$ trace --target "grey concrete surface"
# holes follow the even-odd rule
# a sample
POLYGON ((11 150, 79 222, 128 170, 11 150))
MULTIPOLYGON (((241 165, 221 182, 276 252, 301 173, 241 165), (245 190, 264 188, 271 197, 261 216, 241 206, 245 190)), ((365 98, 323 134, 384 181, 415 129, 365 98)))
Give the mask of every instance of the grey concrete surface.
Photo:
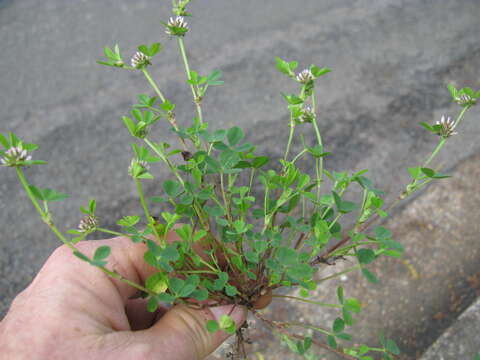
POLYGON ((478 336, 480 329, 480 297, 464 312, 461 315, 455 323, 450 327, 442 335, 428 350, 422 357, 421 360, 456 360, 460 358, 465 359, 474 360, 475 356, 480 353, 480 345, 478 340, 478 336))
MULTIPOLYGON (((302 66, 314 63, 334 70, 321 81, 318 92, 321 128, 329 151, 335 154, 328 159, 327 168, 337 170, 369 168, 378 186, 388 191, 392 199, 409 178, 405 168, 422 161, 437 141, 418 126, 418 122, 438 120, 443 113, 452 114, 459 109, 451 104, 445 85, 451 81, 459 86, 480 87, 480 43, 478 39, 480 4, 477 0, 331 0, 299 0, 231 1, 194 1, 192 8, 195 17, 189 21, 192 31, 185 38, 193 69, 205 73, 213 69, 223 70, 226 85, 212 90, 205 100, 206 119, 215 127, 243 126, 251 143, 259 144, 259 151, 278 157, 286 140, 288 119, 280 93, 293 91, 294 86, 274 69, 274 56, 299 60, 302 66)), ((70 193, 70 200, 51 206, 56 221, 63 229, 75 227, 81 215, 77 209, 91 198, 97 198, 102 225, 111 226, 118 217, 140 212, 133 187, 126 173, 131 153, 128 134, 120 120, 139 93, 150 92, 141 75, 95 65, 104 45, 120 44, 126 57, 132 54, 136 45, 160 40, 166 48, 156 60, 152 70, 166 96, 178 105, 177 118, 182 124, 191 120, 193 109, 174 41, 168 39, 157 21, 168 19, 168 4, 149 0, 130 1, 96 0, 0 1, 0 132, 14 131, 27 140, 41 144, 34 158, 50 160, 49 166, 29 169, 27 175, 32 183, 70 193)), ((11 171, 0 169, 0 223, 2 227, 0 238, 0 313, 5 313, 11 300, 29 281, 58 243, 36 216, 11 171)), ((461 135, 452 138, 441 158, 442 167, 450 169, 478 152, 479 110, 474 107, 460 129, 461 135)), ((422 353, 435 338, 426 335, 417 343, 408 343, 408 333, 415 325, 415 316, 403 331, 392 323, 391 332, 404 337, 410 359, 422 353)), ((158 139, 169 139, 168 126, 160 124, 155 133, 158 139)), ((449 204, 443 204, 431 214, 448 213, 449 204)), ((459 238, 472 234, 463 228, 458 233, 459 238)), ((154 174, 166 177, 166 169, 158 169, 154 174)), ((150 186, 147 193, 156 194, 156 187, 150 186)), ((378 327, 384 321, 374 317, 378 327)))

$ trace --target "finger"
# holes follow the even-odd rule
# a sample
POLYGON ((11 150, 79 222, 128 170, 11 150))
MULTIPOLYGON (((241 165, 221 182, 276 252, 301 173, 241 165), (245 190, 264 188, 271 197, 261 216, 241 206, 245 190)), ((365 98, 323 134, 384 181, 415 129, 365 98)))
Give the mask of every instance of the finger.
POLYGON ((216 349, 221 343, 231 336, 221 330, 214 333, 207 332, 206 324, 208 320, 219 320, 223 314, 229 315, 235 322, 238 329, 246 319, 246 310, 244 307, 235 305, 228 305, 197 310, 184 305, 177 305, 171 309, 153 326, 149 329, 133 333, 134 338, 133 343, 148 343, 153 344, 152 353, 152 357, 162 355, 174 360, 180 360, 203 359, 216 349))
POLYGON ((147 299, 141 298, 127 300, 125 307, 125 312, 127 316, 132 331, 143 330, 151 327, 155 323, 157 319, 161 318, 168 310, 168 308, 159 304, 157 310, 153 312, 149 312, 147 309, 147 299))

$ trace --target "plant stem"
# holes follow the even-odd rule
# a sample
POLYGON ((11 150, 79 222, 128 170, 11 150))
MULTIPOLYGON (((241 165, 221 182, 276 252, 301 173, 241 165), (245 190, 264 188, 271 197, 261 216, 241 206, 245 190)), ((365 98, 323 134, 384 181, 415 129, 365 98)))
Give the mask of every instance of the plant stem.
POLYGON ((345 274, 353 271, 361 269, 361 265, 357 265, 346 269, 345 270, 334 274, 318 280, 315 282, 318 283, 329 280, 334 278, 345 274))
MULTIPOLYGON (((21 183, 30 199, 44 221, 61 241, 70 249, 74 252, 79 253, 83 255, 74 245, 69 242, 53 223, 50 218, 49 215, 44 212, 39 205, 36 199, 31 192, 29 185, 24 175, 22 170, 18 167, 16 167, 17 174, 21 183)), ((125 278, 121 275, 115 271, 109 270, 103 266, 97 266, 100 270, 106 274, 127 284, 142 291, 155 295, 153 292, 140 285, 125 278)))
POLYGON ((172 172, 177 178, 182 185, 183 186, 184 185, 184 181, 183 179, 178 172, 176 168, 170 161, 167 156, 163 152, 159 150, 157 146, 154 145, 151 141, 146 138, 144 138, 145 143, 147 143, 152 150, 169 166, 169 168, 172 172))
POLYGON ((285 161, 288 161, 288 157, 293 139, 294 134, 295 130, 295 123, 292 117, 292 115, 290 115, 290 129, 289 136, 285 153, 284 158, 285 161))
POLYGON ((162 101, 163 103, 166 100, 164 96, 153 79, 152 78, 146 68, 142 68, 142 71, 145 76, 147 80, 155 91, 159 97, 162 101))
POLYGON ((304 154, 308 151, 307 149, 303 149, 302 151, 293 158, 291 162, 294 163, 304 154))
MULTIPOLYGON (((314 128, 318 144, 318 145, 323 146, 322 140, 319 128, 317 123, 316 108, 315 94, 315 90, 313 88, 312 93, 312 107, 314 115, 313 117, 312 124, 314 128)), ((317 186, 317 202, 319 202, 320 198, 320 194, 321 184, 323 176, 323 157, 321 157, 316 159, 316 164, 317 186)))
POLYGON ((158 294, 148 289, 143 286, 128 279, 124 277, 120 274, 118 272, 109 270, 103 266, 99 267, 97 267, 109 276, 113 278, 121 281, 139 290, 154 296, 158 294))
POLYGON ((34 195, 33 195, 31 191, 28 183, 21 168, 16 166, 16 171, 20 181, 22 185, 34 206, 40 215, 42 219, 50 228, 61 241, 68 247, 72 250, 76 251, 76 249, 65 237, 58 229, 54 224, 50 218, 50 214, 43 211, 34 195))
POLYGON ((154 220, 151 216, 147 205, 144 196, 142 185, 140 180, 138 179, 134 179, 134 180, 136 184, 140 202, 143 208, 145 216, 146 216, 148 224, 151 226, 154 233, 157 239, 163 247, 164 245, 165 247, 165 240, 161 238, 155 226, 154 220))
POLYGON ((338 304, 331 304, 320 302, 310 300, 297 297, 293 296, 281 295, 272 295, 273 298, 285 298, 303 302, 316 305, 327 307, 342 308, 342 305, 338 304))
POLYGON ((97 228, 94 230, 99 231, 105 233, 111 234, 113 235, 125 237, 129 237, 129 235, 118 232, 103 228, 97 228))
MULTIPOLYGON (((179 47, 183 61, 187 77, 190 82, 191 78, 190 67, 188 62, 188 58, 186 54, 183 38, 182 37, 178 37, 178 41, 179 47)), ((201 125, 203 122, 203 118, 202 111, 200 103, 201 101, 193 84, 190 84, 191 89, 193 97, 196 107, 198 118, 201 125)))

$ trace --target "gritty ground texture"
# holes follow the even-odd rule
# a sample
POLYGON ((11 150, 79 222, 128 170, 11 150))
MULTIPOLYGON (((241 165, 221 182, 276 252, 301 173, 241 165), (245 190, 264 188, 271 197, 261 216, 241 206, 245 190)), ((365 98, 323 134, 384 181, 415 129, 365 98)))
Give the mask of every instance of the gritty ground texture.
MULTIPOLYGON (((214 69, 222 70, 227 85, 210 90, 204 102, 206 118, 214 129, 240 125, 247 131, 248 141, 259 145, 258 152, 279 158, 287 138, 288 115, 280 92, 293 92, 296 86, 275 71, 273 56, 299 60, 302 67, 314 63, 334 70, 319 82, 319 119, 327 150, 334 153, 325 163, 329 170, 370 169, 370 176, 394 198, 409 179, 405 168, 420 163, 438 140, 418 126, 419 121, 434 122, 444 113, 453 114, 459 107, 452 105, 445 85, 450 82, 460 86, 480 87, 479 1, 475 0, 335 0, 265 0, 197 1, 190 7, 196 17, 188 20, 192 29, 185 40, 193 69, 205 74, 214 69)), ((96 197, 103 227, 112 226, 120 216, 141 213, 132 182, 125 173, 131 158, 130 139, 120 119, 135 101, 136 95, 150 91, 141 74, 96 66, 102 47, 118 42, 128 58, 138 44, 161 41, 165 48, 151 69, 167 98, 178 105, 177 117, 180 124, 188 124, 194 111, 175 42, 168 39, 158 21, 168 19, 168 3, 151 0, 127 1, 0 0, 0 132, 12 131, 41 146, 34 158, 50 160, 49 166, 27 169, 28 180, 39 187, 47 186, 70 194, 70 200, 52 205, 55 220, 63 230, 77 226, 81 215, 77 207, 96 197)), ((348 294, 361 298, 366 307, 356 326, 364 339, 374 344, 377 331, 382 328, 401 345, 405 359, 416 359, 475 297, 478 287, 477 193, 480 110, 474 108, 444 151, 438 164, 443 170, 455 172, 454 179, 443 181, 399 211, 389 225, 407 250, 403 260, 382 260, 371 267, 383 281, 379 286, 367 285, 358 275, 350 275, 344 284, 348 294)), ((0 314, 4 314, 14 296, 25 287, 58 243, 34 212, 12 171, 0 168, 0 290, 0 314)), ((334 319, 337 315, 314 307, 276 301, 269 316, 279 320, 302 318, 318 325, 334 319)), ((263 335, 253 346, 269 359, 292 358, 260 328, 252 333, 263 335)), ((326 300, 339 281, 330 281, 320 285, 317 298, 326 300)), ((167 140, 172 136, 166 124, 157 125, 153 138, 167 140)), ((165 168, 152 171, 159 179, 168 176, 165 168)), ((149 185, 147 195, 159 195, 158 187, 149 185)), ((334 269, 321 270, 320 276, 347 265, 339 263, 334 269)), ((307 142, 314 142, 307 130, 307 142)))
POLYGON ((478 336, 480 320, 480 298, 475 303, 470 306, 447 331, 445 331, 442 335, 429 349, 422 357, 421 360, 445 360, 470 359, 474 359, 475 355, 480 354, 480 348, 478 340, 478 336))

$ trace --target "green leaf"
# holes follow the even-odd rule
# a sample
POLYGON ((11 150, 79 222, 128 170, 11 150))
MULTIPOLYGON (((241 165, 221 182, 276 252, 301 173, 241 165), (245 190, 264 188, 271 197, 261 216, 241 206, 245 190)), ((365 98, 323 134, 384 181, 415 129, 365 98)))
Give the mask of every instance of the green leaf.
POLYGON ((208 291, 205 289, 198 289, 193 292, 192 292, 190 296, 198 301, 204 301, 208 299, 208 291))
POLYGON ((344 305, 346 309, 355 313, 359 313, 361 310, 361 304, 358 299, 354 298, 348 298, 345 303, 344 305))
POLYGON ((227 138, 230 145, 233 146, 237 145, 244 137, 244 133, 242 129, 238 127, 234 127, 230 129, 229 129, 227 133, 227 138))
POLYGON ((451 176, 449 175, 437 172, 436 172, 434 176, 432 176, 432 178, 437 179, 450 178, 451 176))
POLYGON ((331 347, 335 349, 337 348, 337 344, 334 336, 330 335, 328 335, 327 338, 327 344, 331 347))
POLYGON ((140 219, 140 217, 138 216, 124 216, 123 218, 117 221, 117 224, 124 227, 130 227, 135 225, 136 224, 137 224, 140 219))
POLYGON ((73 254, 77 257, 84 261, 89 262, 87 263, 91 263, 90 257, 89 259, 87 256, 82 253, 78 251, 74 251, 73 254))
POLYGON ((413 168, 408 168, 408 172, 409 172, 413 179, 415 179, 419 177, 421 173, 421 171, 420 167, 411 167, 413 168))
POLYGON ((228 280, 228 275, 226 272, 222 272, 218 274, 218 279, 215 280, 213 285, 215 290, 221 291, 222 290, 223 290, 228 280))
POLYGON ((287 269, 287 275, 294 279, 295 280, 303 280, 311 277, 313 273, 313 269, 307 264, 303 263, 304 264, 298 264, 291 267, 287 269))
POLYGON ((430 178, 434 176, 435 175, 435 171, 433 169, 427 168, 421 168, 422 173, 428 177, 430 177, 430 178))
POLYGON ((171 180, 168 180, 163 183, 163 189, 167 195, 168 195, 172 198, 175 198, 183 192, 184 190, 181 184, 175 181, 171 180))
POLYGON ((9 142, 6 137, 2 134, 0 132, 0 144, 2 144, 5 149, 8 149, 10 146, 9 142))
POLYGON ((340 196, 334 191, 332 191, 333 196, 338 212, 343 213, 347 213, 353 211, 357 206, 355 203, 348 201, 341 200, 340 196))
POLYGON ((255 157, 252 162, 252 166, 257 169, 268 163, 270 159, 266 156, 258 156, 260 157, 255 157))
POLYGON ((318 67, 314 65, 312 65, 310 69, 310 70, 316 79, 317 78, 330 72, 332 71, 330 69, 325 67, 321 68, 318 67))
POLYGON ((452 98, 456 98, 457 97, 457 93, 458 91, 455 87, 454 85, 450 84, 448 84, 447 87, 452 97, 452 98))
POLYGON ((214 70, 211 74, 207 76, 206 81, 207 85, 214 86, 218 85, 222 85, 224 83, 220 78, 222 75, 221 71, 217 70, 214 70))
POLYGON ((91 201, 90 199, 89 206, 89 210, 90 214, 94 214, 96 210, 96 201, 97 200, 93 199, 91 201))
POLYGON ((353 325, 353 318, 349 310, 348 311, 345 307, 342 309, 342 313, 344 321, 346 325, 351 326, 353 325))
POLYGON ((158 43, 153 43, 150 47, 150 56, 154 56, 155 55, 161 50, 161 44, 157 42, 158 43))
POLYGON ((97 248, 94 254, 93 259, 96 260, 94 261, 103 260, 109 256, 111 252, 111 248, 108 246, 101 246, 97 248))
POLYGON ((37 199, 41 201, 45 200, 43 196, 42 191, 33 185, 29 185, 29 188, 32 193, 36 199, 37 199))
POLYGON ((367 269, 366 268, 362 268, 362 274, 366 277, 369 282, 374 283, 379 283, 379 281, 377 277, 371 272, 367 269))
POLYGON ((222 314, 219 321, 219 325, 222 330, 229 334, 234 334, 236 330, 236 325, 234 320, 229 316, 225 314, 222 314))
POLYGON ((170 290, 174 293, 178 295, 182 290, 185 285, 185 281, 179 278, 177 278, 173 277, 175 278, 170 278, 168 282, 169 282, 168 286, 170 290))
POLYGON ((238 294, 238 291, 236 287, 228 284, 225 287, 225 291, 227 295, 232 297, 238 294))
POLYGON ((337 297, 341 305, 342 304, 344 303, 344 291, 343 287, 339 286, 337 289, 337 297))
POLYGON ((147 311, 152 312, 152 313, 156 311, 158 307, 158 300, 153 296, 152 296, 148 299, 147 306, 147 311))
POLYGON ((379 226, 374 229, 375 234, 376 238, 379 240, 384 240, 391 239, 392 235, 391 231, 381 226, 379 226))
POLYGON ((221 207, 217 206, 210 206, 206 205, 203 209, 209 215, 215 217, 222 216, 224 215, 224 211, 221 207))
POLYGON ((220 328, 220 327, 217 321, 213 320, 208 320, 206 325, 208 332, 213 333, 217 332, 220 328))
POLYGON ((374 251, 370 249, 362 248, 363 249, 359 249, 357 253, 357 256, 359 263, 364 265, 367 264, 371 263, 376 258, 375 253, 374 251))
POLYGON ((345 323, 343 319, 337 317, 334 321, 333 325, 332 326, 332 330, 336 333, 338 333, 344 330, 345 326, 345 323))
POLYGON ((161 272, 159 272, 152 275, 147 278, 145 284, 146 288, 156 293, 161 293, 165 292, 168 288, 168 277, 165 273, 161 272))
POLYGON ((389 338, 386 342, 385 346, 386 350, 395 355, 399 355, 400 354, 400 350, 394 340, 390 339, 389 338))
POLYGON ((290 65, 289 63, 285 61, 278 57, 275 58, 276 62, 276 66, 279 71, 287 75, 289 75, 291 74, 290 65))
POLYGON ((125 125, 132 136, 137 136, 136 133, 136 126, 132 119, 126 116, 123 116, 122 119, 125 125))
POLYGON ((342 340, 351 341, 352 339, 352 335, 345 333, 340 333, 335 335, 337 336, 335 337, 342 339, 342 340))
POLYGON ((52 201, 59 201, 69 197, 68 195, 60 192, 57 192, 51 189, 50 189, 47 188, 42 190, 43 196, 45 201, 51 202, 52 201))

